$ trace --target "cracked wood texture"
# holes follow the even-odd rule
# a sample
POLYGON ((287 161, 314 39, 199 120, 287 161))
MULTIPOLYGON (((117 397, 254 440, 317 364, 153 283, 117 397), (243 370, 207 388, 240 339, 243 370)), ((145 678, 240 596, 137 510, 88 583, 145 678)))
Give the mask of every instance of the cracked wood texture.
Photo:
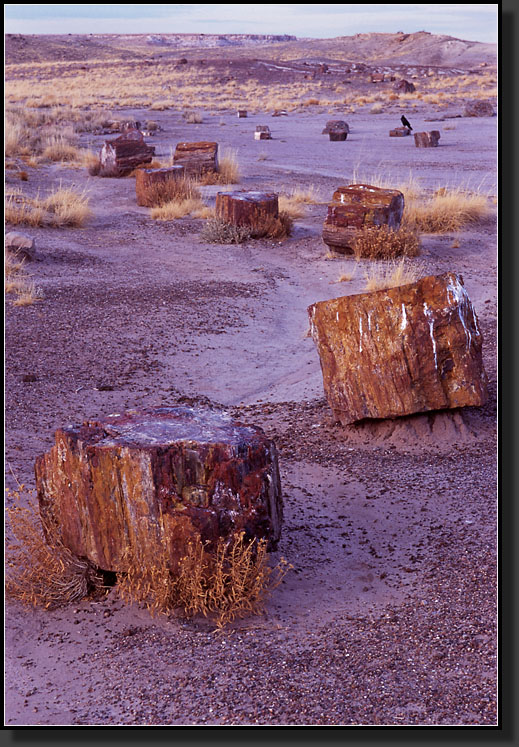
POLYGON ((440 131, 431 131, 427 132, 420 132, 414 133, 415 146, 419 148, 426 148, 437 147, 439 143, 440 135, 440 131))
POLYGON ((135 177, 135 183, 137 204, 141 206, 152 207, 156 204, 155 198, 160 191, 160 187, 164 185, 169 181, 181 178, 184 174, 184 167, 180 165, 175 165, 170 167, 157 169, 137 169, 135 177), (150 194, 150 190, 153 190, 153 194, 150 194))
POLYGON ((325 394, 336 420, 345 425, 367 418, 390 418, 441 409, 483 405, 487 397, 487 380, 482 361, 482 339, 474 310, 459 274, 448 273, 438 276, 428 276, 415 283, 369 293, 346 296, 313 304, 308 309, 313 339, 319 352, 325 394))
POLYGON ((217 192, 215 211, 217 219, 235 225, 261 226, 266 221, 277 218, 279 213, 278 204, 278 195, 274 193, 268 193, 256 191, 238 191, 234 192, 217 192))
POLYGON ((182 142, 177 144, 173 159, 174 163, 184 166, 186 174, 194 177, 218 172, 218 144, 214 142, 201 141, 203 142, 182 142))
POLYGON ((140 165, 150 163, 155 153, 155 148, 146 144, 142 133, 136 130, 130 130, 114 140, 106 141, 102 148, 100 155, 100 174, 106 176, 124 176, 140 165))
POLYGON ((79 557, 86 557, 96 566, 107 571, 122 572, 126 570, 126 554, 130 550, 144 561, 152 562, 158 548, 166 546, 173 568, 184 553, 186 543, 197 535, 209 542, 244 531, 247 537, 266 538, 271 549, 275 547, 280 537, 283 508, 276 447, 260 428, 234 421, 221 412, 180 406, 128 411, 56 430, 54 447, 36 460, 35 469, 38 498, 42 519, 58 526, 64 543, 79 557))
POLYGON ((385 189, 369 185, 355 184, 337 188, 333 195, 332 201, 328 206, 327 215, 323 226, 322 239, 332 250, 342 253, 353 253, 352 245, 358 230, 364 227, 386 225, 395 229, 399 228, 404 208, 404 195, 398 190, 385 189))

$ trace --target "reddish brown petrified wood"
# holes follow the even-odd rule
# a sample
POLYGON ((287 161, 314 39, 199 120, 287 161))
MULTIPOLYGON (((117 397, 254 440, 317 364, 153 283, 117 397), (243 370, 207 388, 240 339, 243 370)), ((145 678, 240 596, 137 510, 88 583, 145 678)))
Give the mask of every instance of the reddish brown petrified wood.
POLYGON ((438 276, 428 276, 414 283, 390 289, 342 297, 313 304, 308 308, 313 338, 319 353, 325 393, 335 418, 344 425, 367 418, 389 418, 433 410, 485 404, 487 394, 487 381, 482 362, 482 340, 475 313, 460 276, 448 273, 438 276))
POLYGON ((131 411, 61 428, 55 433, 55 446, 36 460, 35 471, 40 510, 43 518, 59 527, 64 543, 78 556, 85 557, 101 569, 118 572, 125 571, 128 550, 151 563, 159 548, 166 547, 173 565, 182 556, 188 541, 197 535, 209 543, 244 530, 247 537, 266 538, 273 548, 281 536, 282 500, 276 448, 260 428, 237 422, 220 412, 178 406, 131 411))

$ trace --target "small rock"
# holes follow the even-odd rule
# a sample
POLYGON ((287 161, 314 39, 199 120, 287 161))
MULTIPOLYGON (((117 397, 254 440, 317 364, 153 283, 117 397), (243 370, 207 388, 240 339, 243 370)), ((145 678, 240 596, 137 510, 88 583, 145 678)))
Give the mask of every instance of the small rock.
POLYGON ((13 231, 5 234, 5 249, 9 252, 27 261, 31 261, 35 259, 36 253, 35 240, 28 235, 17 231, 13 231))

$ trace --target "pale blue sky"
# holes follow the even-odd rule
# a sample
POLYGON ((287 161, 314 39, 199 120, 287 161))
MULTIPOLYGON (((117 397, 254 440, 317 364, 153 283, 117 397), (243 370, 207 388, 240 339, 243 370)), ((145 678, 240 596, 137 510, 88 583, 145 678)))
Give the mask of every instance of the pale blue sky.
POLYGON ((296 36, 325 38, 369 32, 413 32, 422 30, 474 41, 497 42, 498 4, 436 4, 398 5, 384 4, 358 5, 266 4, 234 5, 230 4, 146 5, 125 4, 117 5, 24 5, 6 4, 4 8, 6 33, 211 33, 291 34, 296 36))

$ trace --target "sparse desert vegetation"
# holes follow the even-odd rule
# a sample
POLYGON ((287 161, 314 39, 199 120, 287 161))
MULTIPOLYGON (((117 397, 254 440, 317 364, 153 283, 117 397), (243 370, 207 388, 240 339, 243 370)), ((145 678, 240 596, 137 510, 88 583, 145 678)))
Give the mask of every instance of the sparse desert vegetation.
POLYGON ((46 197, 37 196, 32 198, 25 195, 20 191, 12 192, 6 196, 5 215, 6 221, 14 226, 18 225, 58 227, 82 227, 91 215, 91 210, 89 206, 89 198, 85 191, 80 192, 71 188, 59 187, 50 191, 46 197))
MULTIPOLYGON (((496 117, 470 118, 463 114, 467 100, 496 101, 496 66, 487 47, 419 34, 365 34, 333 40, 239 43, 193 37, 186 48, 165 35, 15 36, 6 43, 6 220, 8 227, 25 226, 39 249, 33 263, 6 254, 6 462, 15 470, 7 475, 6 712, 10 725, 129 725, 496 726, 495 638, 496 186, 496 117), (16 482, 33 483, 35 458, 47 452, 56 429, 100 416, 179 404, 236 418, 246 427, 260 426, 279 451, 284 521, 277 549, 242 538, 210 548, 194 537, 174 575, 159 552, 154 565, 132 558, 128 574, 102 572, 64 546, 53 527, 42 527, 35 497, 16 482), (446 273, 460 274, 477 316, 477 332, 459 316, 454 321, 464 356, 475 351, 480 329, 489 396, 486 404, 341 425, 325 396, 320 359, 307 328, 311 303, 399 286, 446 273), (329 201, 340 186, 356 183, 401 190, 406 201, 400 230, 383 228, 359 233, 354 255, 328 252, 321 235, 329 201), (218 142, 218 173, 150 188, 149 206, 136 201, 138 171, 172 166, 176 144, 218 142), (138 121, 154 159, 119 178, 98 178, 100 147, 138 121), (279 216, 251 227, 216 220, 217 194, 238 191, 278 195, 279 216), (418 150, 411 137, 389 138, 404 113, 416 131, 439 129, 439 148, 418 150), (328 119, 346 119, 350 129, 346 142, 334 142, 321 132, 328 119), (272 141, 255 142, 256 124, 270 124, 272 141), (395 89, 402 78, 414 84, 413 93, 395 89), (385 81, 372 83, 369 76, 384 71, 385 81)), ((406 363, 421 381, 443 376, 438 392, 456 371, 444 346, 448 312, 433 318, 422 303, 416 331, 398 304, 394 340, 398 355, 416 334, 418 355, 406 363)), ((236 495, 219 484, 215 492, 222 518, 215 519, 197 477, 198 461, 189 455, 196 491, 173 482, 160 498, 167 513, 177 499, 202 527, 214 522, 217 535, 232 526, 236 495)), ((361 366, 381 339, 368 303, 364 317, 331 318, 350 327, 361 366)), ((235 452, 222 449, 218 482, 223 484, 235 452)), ((380 386, 391 378, 385 366, 371 368, 380 386)), ((239 501, 245 505, 257 476, 249 477, 239 501)), ((103 487, 96 483, 91 501, 103 500, 103 487)), ((142 458, 143 477, 157 466, 142 458)), ((462 281, 448 292, 462 294, 462 281)))

